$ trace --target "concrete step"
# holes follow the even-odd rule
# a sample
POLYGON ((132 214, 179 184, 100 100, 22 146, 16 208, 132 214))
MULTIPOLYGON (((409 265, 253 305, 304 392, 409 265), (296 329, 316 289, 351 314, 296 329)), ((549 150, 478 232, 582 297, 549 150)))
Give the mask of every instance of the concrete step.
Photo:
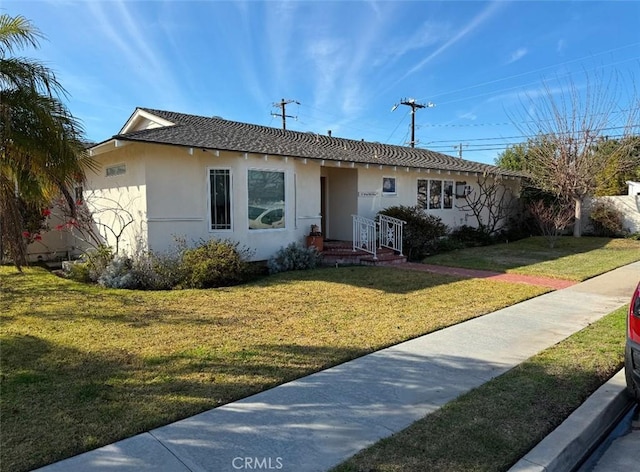
POLYGON ((380 265, 399 264, 406 261, 406 257, 396 254, 393 250, 386 248, 379 248, 377 251, 377 259, 373 259, 373 256, 367 252, 358 250, 354 251, 350 242, 337 241, 326 244, 322 253, 324 265, 380 265))

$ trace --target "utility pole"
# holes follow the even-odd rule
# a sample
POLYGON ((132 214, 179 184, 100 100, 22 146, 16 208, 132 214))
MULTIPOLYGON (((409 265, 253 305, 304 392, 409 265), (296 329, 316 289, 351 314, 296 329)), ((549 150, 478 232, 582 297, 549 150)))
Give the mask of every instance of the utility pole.
MULTIPOLYGON (((408 99, 402 99, 399 104, 405 105, 411 107, 411 138, 410 145, 412 148, 415 147, 415 113, 416 109, 436 107, 434 103, 429 102, 426 104, 421 104, 416 102, 412 97, 408 99)), ((395 104, 391 111, 393 111, 400 105, 395 104)))
POLYGON ((272 113, 273 117, 280 116, 282 119, 282 124, 283 130, 286 130, 286 117, 293 118, 297 118, 296 116, 286 115, 286 105, 293 103, 300 105, 299 101, 291 100, 285 100, 284 98, 278 103, 273 103, 273 107, 280 107, 282 111, 278 114, 272 113))
POLYGON ((459 145, 455 146, 453 146, 453 150, 454 149, 458 150, 458 156, 461 160, 462 158, 462 150, 463 146, 466 147, 467 147, 467 144, 460 143, 459 145))

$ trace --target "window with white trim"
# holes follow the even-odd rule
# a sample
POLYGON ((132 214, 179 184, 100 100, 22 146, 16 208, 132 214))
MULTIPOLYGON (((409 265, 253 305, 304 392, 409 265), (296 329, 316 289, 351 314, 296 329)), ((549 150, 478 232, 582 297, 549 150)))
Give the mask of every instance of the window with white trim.
POLYGON ((210 209, 210 230, 230 230, 232 221, 231 214, 231 179, 230 170, 226 169, 209 169, 209 187, 210 209))
POLYGON ((428 210, 453 209, 453 181, 432 179, 417 179, 417 205, 422 209, 428 210))
POLYGON ((281 171, 261 170, 249 170, 247 186, 248 190, 248 226, 250 230, 263 229, 277 229, 285 227, 285 173, 281 171))

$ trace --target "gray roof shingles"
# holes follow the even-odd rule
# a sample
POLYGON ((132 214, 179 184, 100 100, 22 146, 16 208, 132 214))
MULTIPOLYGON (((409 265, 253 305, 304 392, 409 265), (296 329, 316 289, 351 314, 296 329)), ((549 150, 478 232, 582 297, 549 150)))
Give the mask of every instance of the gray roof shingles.
POLYGON ((436 169, 469 172, 496 172, 505 176, 522 177, 520 173, 501 169, 495 166, 469 161, 424 149, 391 145, 333 137, 312 133, 287 130, 225 120, 217 117, 212 118, 146 108, 140 109, 174 123, 170 126, 131 132, 114 136, 114 139, 200 148, 212 150, 221 150, 335 161, 350 162, 361 164, 397 166, 426 169, 436 169))

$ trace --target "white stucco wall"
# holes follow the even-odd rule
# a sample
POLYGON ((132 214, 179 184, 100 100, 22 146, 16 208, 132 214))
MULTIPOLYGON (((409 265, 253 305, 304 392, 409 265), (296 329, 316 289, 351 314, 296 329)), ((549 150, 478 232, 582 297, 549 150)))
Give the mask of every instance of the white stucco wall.
POLYGON ((189 245, 212 238, 232 240, 255 252, 252 259, 259 260, 267 259, 280 248, 294 242, 302 243, 309 230, 311 224, 320 224, 320 168, 317 162, 288 158, 224 152, 194 150, 192 155, 187 149, 153 145, 147 145, 145 152, 147 191, 149 248, 156 251, 167 251, 174 243, 175 237, 184 237, 189 245), (285 180, 285 227, 276 229, 248 229, 248 209, 247 178, 249 170, 283 171, 285 180), (209 169, 226 169, 230 171, 232 192, 232 230, 210 230, 209 187, 209 169))
POLYGON ((147 233, 146 221, 147 215, 147 205, 144 151, 141 146, 130 144, 101 155, 95 157, 101 167, 97 172, 88 174, 84 193, 85 203, 99 223, 96 228, 106 244, 115 248, 117 238, 119 252, 131 253, 139 247, 140 243, 146 241, 147 233), (106 176, 107 168, 124 163, 126 171, 123 175, 106 176))
MULTIPOLYGON (((453 181, 455 193, 456 182, 463 182, 468 185, 476 192, 478 191, 478 178, 471 174, 441 171, 433 171, 427 172, 401 168, 394 169, 390 167, 376 167, 358 169, 358 214, 372 219, 381 210, 396 205, 415 206, 418 200, 418 180, 432 179, 446 181, 453 181), (396 195, 385 195, 382 188, 384 177, 396 177, 396 195)), ((477 222, 471 213, 462 209, 465 204, 465 199, 453 197, 453 209, 429 209, 425 211, 429 214, 439 217, 448 227, 453 228, 464 225, 477 226, 477 222)), ((520 184, 517 179, 502 180, 502 185, 509 189, 512 195, 517 196, 519 191, 520 184)), ((488 211, 484 211, 482 215, 486 220, 488 211)))
POLYGON ((592 229, 589 217, 591 209, 596 202, 601 201, 608 201, 623 214, 623 228, 631 233, 640 232, 640 194, 638 195, 607 196, 599 197, 595 197, 586 201, 583 206, 583 214, 582 223, 583 231, 589 231, 592 229))
POLYGON ((27 246, 27 259, 32 262, 43 261, 45 262, 66 260, 72 258, 80 252, 82 246, 82 242, 77 240, 68 231, 55 229, 60 225, 66 223, 59 210, 53 207, 51 215, 47 219, 47 225, 50 230, 41 233, 41 240, 35 241, 27 246))

